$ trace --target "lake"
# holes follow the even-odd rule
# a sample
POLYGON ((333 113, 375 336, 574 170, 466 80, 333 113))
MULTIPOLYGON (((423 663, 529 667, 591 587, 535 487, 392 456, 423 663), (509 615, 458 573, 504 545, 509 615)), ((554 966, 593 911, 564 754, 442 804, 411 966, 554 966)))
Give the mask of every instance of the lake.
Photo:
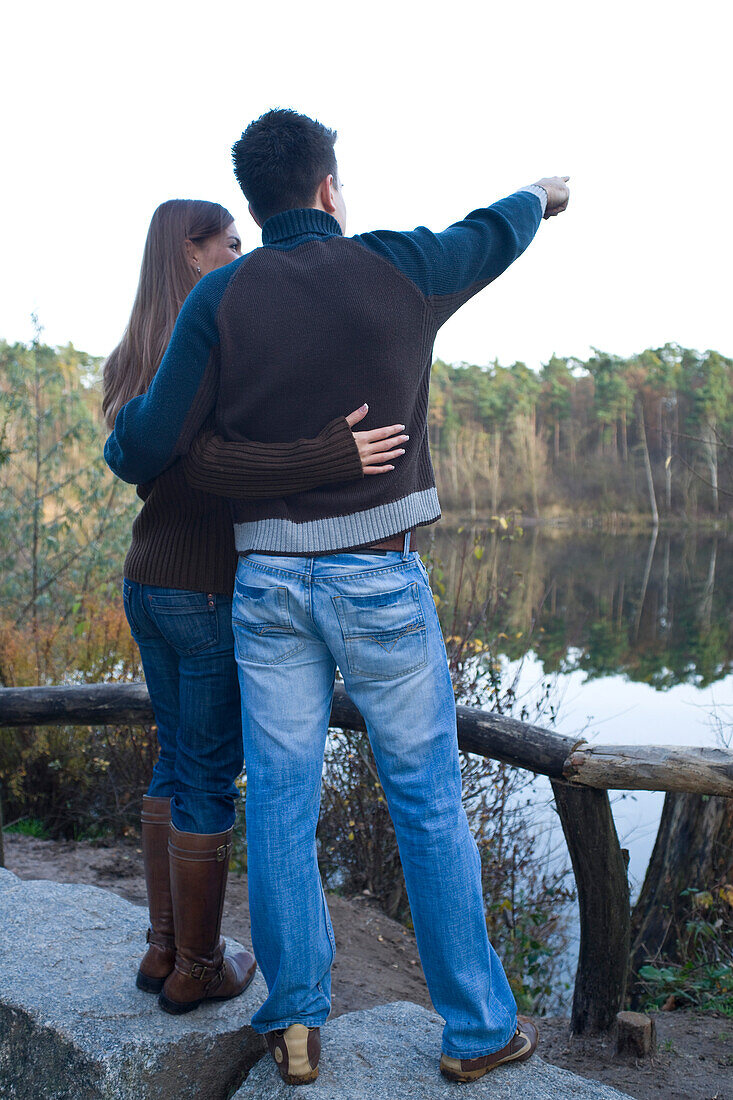
MULTIPOLYGON (((441 524, 423 534, 419 550, 433 562, 432 579, 453 671, 462 681, 462 701, 491 708, 493 700, 502 699, 514 716, 601 744, 731 745, 733 723, 733 535, 694 529, 653 534, 606 534, 597 531, 534 527, 518 532, 497 522, 493 531, 478 527, 456 528, 441 524)), ((664 795, 652 792, 610 795, 620 841, 630 854, 629 870, 632 895, 638 893, 654 842, 664 795)), ((533 785, 537 822, 557 830, 549 783, 540 777, 533 785)))

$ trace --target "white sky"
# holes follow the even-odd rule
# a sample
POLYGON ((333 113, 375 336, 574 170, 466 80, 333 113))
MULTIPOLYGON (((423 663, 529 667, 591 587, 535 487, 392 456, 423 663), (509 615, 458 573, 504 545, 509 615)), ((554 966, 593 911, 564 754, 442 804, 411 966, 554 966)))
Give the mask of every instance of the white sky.
POLYGON ((733 20, 728 0, 618 0, 614 3, 532 0, 313 4, 130 0, 125 4, 29 1, 5 6, 0 21, 2 256, 0 279, 0 337, 28 340, 31 310, 39 312, 47 340, 105 355, 121 336, 132 302, 147 225, 157 203, 174 196, 219 200, 234 213, 247 250, 260 240, 230 171, 229 148, 248 122, 271 106, 293 106, 340 130, 337 150, 352 233, 374 228, 444 227, 472 210, 546 174, 571 174, 572 202, 567 214, 543 224, 532 247, 504 277, 459 312, 440 333, 435 353, 452 361, 524 360, 534 367, 552 354, 586 356, 591 344, 623 355, 668 341, 733 354, 731 323, 732 191, 730 46, 733 20))

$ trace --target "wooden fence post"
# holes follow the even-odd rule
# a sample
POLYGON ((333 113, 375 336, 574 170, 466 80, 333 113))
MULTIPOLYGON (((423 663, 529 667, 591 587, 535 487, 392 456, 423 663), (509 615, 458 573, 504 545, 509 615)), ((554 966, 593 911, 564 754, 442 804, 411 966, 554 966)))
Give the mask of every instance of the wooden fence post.
POLYGON ((630 905, 626 861, 620 847, 607 793, 601 790, 574 787, 563 781, 551 779, 552 788, 571 859, 577 887, 580 924, 580 945, 571 1017, 572 1033, 607 1031, 612 1028, 616 1015, 623 1006, 628 971, 630 938, 630 905))

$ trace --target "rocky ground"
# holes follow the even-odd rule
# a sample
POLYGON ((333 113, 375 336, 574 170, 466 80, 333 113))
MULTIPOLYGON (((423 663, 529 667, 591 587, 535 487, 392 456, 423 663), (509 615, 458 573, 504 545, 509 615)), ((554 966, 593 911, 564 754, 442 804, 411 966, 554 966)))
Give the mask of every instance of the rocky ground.
MULTIPOLYGON (((639 1064, 615 1056, 613 1044, 601 1039, 570 1039, 567 1019, 549 1018, 540 1021, 540 1052, 545 1060, 583 1076, 604 1082, 640 1100, 733 1100, 733 1020, 678 1011, 656 1014, 659 1053, 652 1059, 639 1064)), ((347 899, 330 894, 329 903, 337 944, 337 957, 333 971, 333 1016, 403 999, 431 1008, 413 934, 379 912, 368 898, 347 899)), ((130 842, 57 842, 5 834, 5 866, 22 878, 93 884, 113 891, 137 905, 146 903, 140 849, 130 842)), ((246 876, 231 875, 227 895, 222 930, 243 943, 250 943, 246 876)))

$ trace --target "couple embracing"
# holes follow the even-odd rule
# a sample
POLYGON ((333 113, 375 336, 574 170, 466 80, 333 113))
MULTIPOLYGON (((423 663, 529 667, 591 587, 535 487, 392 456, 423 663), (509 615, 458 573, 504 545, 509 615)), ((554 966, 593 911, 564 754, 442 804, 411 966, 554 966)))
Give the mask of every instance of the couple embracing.
POLYGON ((104 452, 113 472, 137 486, 144 501, 125 566, 124 607, 140 651, 157 722, 160 754, 143 808, 143 848, 150 913, 149 944, 138 974, 138 987, 158 994, 161 1007, 176 1014, 242 993, 256 971, 248 952, 225 956, 220 928, 239 772, 246 761, 247 860, 253 949, 269 990, 251 1025, 265 1037, 283 1079, 295 1085, 316 1079, 322 1027, 329 1015, 334 938, 317 864, 316 837, 323 755, 337 667, 365 721, 397 837, 420 956, 434 1006, 445 1020, 440 1070, 453 1081, 474 1081, 496 1065, 528 1059, 538 1042, 535 1025, 520 1019, 504 971, 487 938, 478 852, 463 811, 453 692, 435 606, 415 542, 415 530, 440 518, 426 429, 432 346, 438 329, 460 306, 505 270, 528 246, 544 218, 566 209, 566 179, 548 177, 464 218, 441 233, 377 231, 346 238, 346 213, 334 150, 336 133, 290 110, 274 110, 249 125, 233 148, 235 174, 262 234, 262 246, 243 256, 232 216, 216 204, 172 202, 155 211, 130 327, 105 367, 105 408, 112 430, 104 452), (355 431, 367 407, 371 424, 388 426, 355 431))

